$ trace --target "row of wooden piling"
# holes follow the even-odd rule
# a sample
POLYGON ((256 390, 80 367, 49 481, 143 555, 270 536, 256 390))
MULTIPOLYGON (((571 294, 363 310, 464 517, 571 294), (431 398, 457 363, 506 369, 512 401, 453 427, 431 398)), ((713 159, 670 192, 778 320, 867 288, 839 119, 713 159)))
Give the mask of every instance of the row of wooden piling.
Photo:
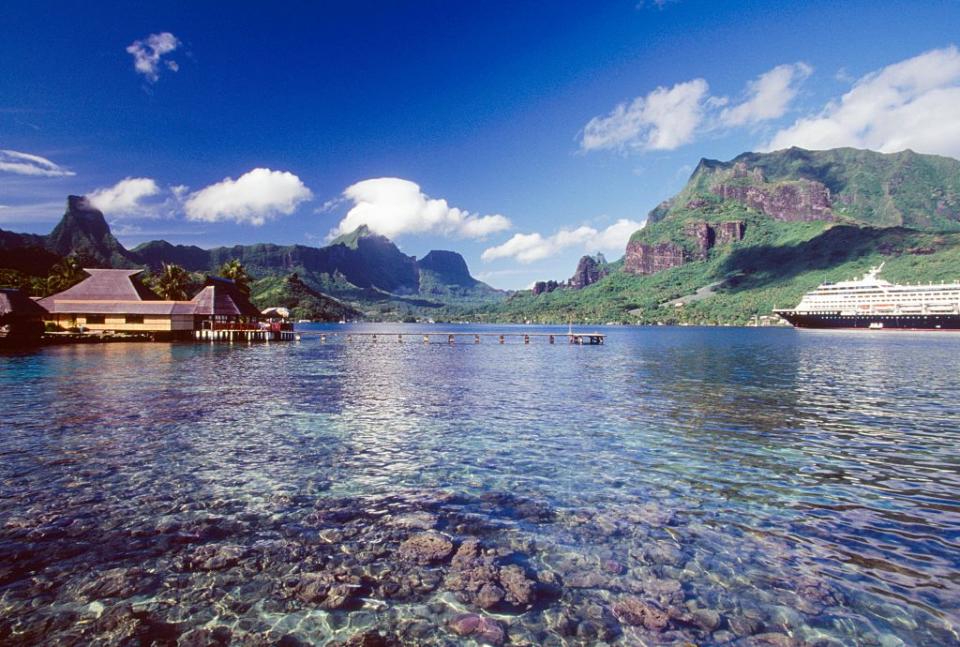
MULTIPOLYGON (((521 337, 524 344, 530 344, 532 338, 546 338, 549 344, 556 344, 556 339, 566 337, 570 345, 602 345, 605 341, 605 334, 599 333, 454 333, 427 333, 422 335, 422 343, 429 344, 435 338, 446 339, 446 343, 452 345, 456 343, 458 337, 472 338, 473 344, 480 344, 482 337, 494 337, 499 344, 505 344, 508 337, 521 337)), ((344 335, 346 342, 352 342, 356 339, 366 339, 373 343, 383 340, 395 339, 399 343, 403 343, 405 336, 410 337, 410 333, 348 333, 344 335)), ((321 332, 317 332, 321 342, 326 342, 329 334, 321 332)), ((338 333, 330 333, 330 336, 338 336, 338 333)))

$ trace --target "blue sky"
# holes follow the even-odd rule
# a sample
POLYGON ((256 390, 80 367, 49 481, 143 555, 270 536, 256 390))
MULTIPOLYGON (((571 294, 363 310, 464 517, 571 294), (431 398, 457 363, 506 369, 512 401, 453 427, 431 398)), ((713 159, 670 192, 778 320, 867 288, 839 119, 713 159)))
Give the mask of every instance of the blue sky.
POLYGON ((203 246, 259 242, 322 244, 333 233, 364 223, 392 237, 406 253, 421 256, 435 247, 463 252, 473 274, 502 289, 527 287, 533 280, 569 277, 582 253, 602 251, 611 259, 621 256, 626 239, 657 203, 677 192, 701 157, 728 159, 741 152, 798 144, 816 149, 849 144, 888 152, 904 148, 960 157, 959 2, 630 2, 393 2, 155 3, 7 2, 0 34, 0 213, 0 228, 45 233, 59 220, 67 193, 91 195, 127 246, 155 238, 203 246))

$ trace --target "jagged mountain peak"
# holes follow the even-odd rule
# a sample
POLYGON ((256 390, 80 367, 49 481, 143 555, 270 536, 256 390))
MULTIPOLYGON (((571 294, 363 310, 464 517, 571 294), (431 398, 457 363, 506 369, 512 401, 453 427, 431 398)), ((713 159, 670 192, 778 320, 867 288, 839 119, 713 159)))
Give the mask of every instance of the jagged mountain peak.
POLYGON ((90 264, 101 267, 135 267, 137 264, 135 256, 126 250, 112 234, 109 226, 102 212, 91 205, 86 197, 72 195, 67 198, 67 208, 61 220, 45 240, 45 245, 48 250, 62 256, 77 255, 90 264))
POLYGON ((360 240, 367 238, 377 238, 389 241, 386 237, 376 233, 364 223, 351 232, 341 235, 334 239, 329 243, 331 246, 338 245, 343 245, 352 249, 357 249, 360 240))

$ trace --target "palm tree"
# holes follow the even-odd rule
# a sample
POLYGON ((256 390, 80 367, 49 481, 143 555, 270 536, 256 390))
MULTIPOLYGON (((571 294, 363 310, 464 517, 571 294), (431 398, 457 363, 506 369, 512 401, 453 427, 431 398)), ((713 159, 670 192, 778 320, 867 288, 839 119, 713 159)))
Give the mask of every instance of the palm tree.
POLYGON ((188 300, 188 289, 190 281, 189 275, 184 268, 178 265, 163 263, 161 272, 156 278, 154 284, 156 292, 165 300, 174 301, 188 300))
POLYGON ((84 274, 82 270, 80 261, 74 256, 68 256, 56 264, 52 267, 46 281, 46 286, 48 294, 53 294, 65 290, 74 285, 84 278, 84 274))
POLYGON ((224 278, 231 279, 242 293, 249 296, 250 292, 250 278, 245 269, 238 259, 234 259, 223 264, 219 270, 219 275, 224 278))

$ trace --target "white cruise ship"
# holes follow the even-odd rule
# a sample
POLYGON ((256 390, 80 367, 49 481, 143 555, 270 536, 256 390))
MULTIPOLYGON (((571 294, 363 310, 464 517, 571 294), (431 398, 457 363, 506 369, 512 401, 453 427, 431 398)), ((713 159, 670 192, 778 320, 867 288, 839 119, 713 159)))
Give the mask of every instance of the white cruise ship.
POLYGON ((933 330, 960 330, 960 282, 946 284, 896 285, 878 277, 883 267, 883 263, 868 272, 860 279, 835 283, 826 282, 804 296, 794 309, 775 309, 774 312, 798 328, 933 330))

